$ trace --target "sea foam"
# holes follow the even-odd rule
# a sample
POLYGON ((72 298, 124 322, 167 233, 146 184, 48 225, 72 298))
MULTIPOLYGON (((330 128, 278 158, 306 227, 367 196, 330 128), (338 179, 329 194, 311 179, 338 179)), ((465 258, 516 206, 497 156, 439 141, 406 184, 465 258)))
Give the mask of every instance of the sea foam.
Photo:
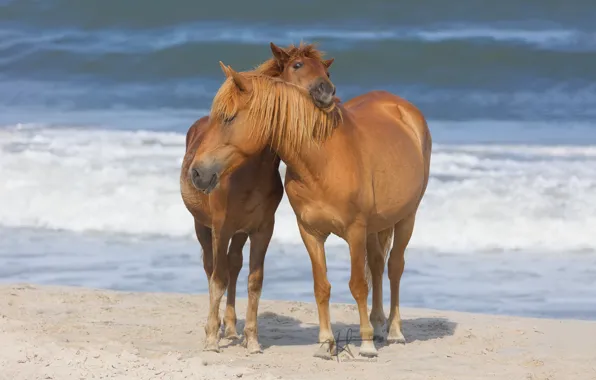
MULTIPOLYGON (((180 163, 184 154, 185 135, 176 133, 63 128, 0 128, 0 226, 139 235, 162 235, 178 238, 195 238, 192 218, 183 205, 179 190, 180 163)), ((419 212, 410 246, 431 251, 467 253, 520 250, 565 252, 596 250, 596 240, 592 235, 596 228, 596 146, 444 145, 434 143, 430 182, 419 212)), ((276 217, 274 240, 279 243, 302 244, 294 215, 285 195, 276 217)), ((346 244, 334 236, 328 240, 328 244, 346 244)))

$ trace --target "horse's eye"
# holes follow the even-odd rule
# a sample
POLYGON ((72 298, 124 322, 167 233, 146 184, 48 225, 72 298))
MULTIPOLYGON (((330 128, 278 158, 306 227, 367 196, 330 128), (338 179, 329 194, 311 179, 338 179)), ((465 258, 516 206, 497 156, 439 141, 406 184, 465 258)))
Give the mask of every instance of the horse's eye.
POLYGON ((329 79, 331 76, 331 75, 328 71, 327 75, 329 79))
POLYGON ((236 115, 230 117, 229 118, 225 118, 224 121, 225 124, 228 124, 232 122, 236 117, 236 115))
POLYGON ((296 70, 302 67, 303 65, 303 63, 301 62, 296 62, 293 66, 294 69, 296 70))

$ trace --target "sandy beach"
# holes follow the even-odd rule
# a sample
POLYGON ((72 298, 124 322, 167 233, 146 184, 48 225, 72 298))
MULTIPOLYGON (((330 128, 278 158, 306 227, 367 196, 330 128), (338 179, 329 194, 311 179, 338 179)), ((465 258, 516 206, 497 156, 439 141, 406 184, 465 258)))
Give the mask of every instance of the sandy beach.
MULTIPOLYGON (((118 292, 80 288, 18 284, 0 286, 0 348, 0 378, 9 380, 60 379, 232 379, 485 379, 596 379, 596 322, 522 318, 403 308, 405 345, 380 346, 377 359, 363 359, 358 356, 357 342, 330 361, 314 358, 318 328, 315 304, 310 303, 261 301, 259 324, 263 354, 249 355, 238 341, 221 340, 221 354, 201 352, 208 299, 205 295, 118 292)), ((358 331, 356 309, 351 305, 333 304, 331 309, 334 332, 345 338, 348 330, 358 331)), ((238 331, 242 331, 246 300, 238 300, 238 331)))
MULTIPOLYGON (((0 1, 0 380, 131 380, 225 379, 356 380, 417 379, 596 380, 596 35, 594 1, 575 1, 572 7, 556 1, 416 1, 372 0, 368 2, 314 1, 105 1, 0 1), (341 351, 329 360, 316 358, 319 327, 311 261, 286 190, 276 213, 273 235, 267 249, 258 324, 262 354, 250 355, 239 340, 221 339, 221 353, 203 352, 209 289, 193 217, 181 199, 180 177, 189 127, 198 119, 212 113, 213 99, 225 80, 219 61, 239 71, 250 70, 275 56, 269 45, 314 44, 333 65, 311 71, 307 60, 284 60, 284 77, 310 90, 327 75, 342 103, 381 89, 405 99, 421 111, 433 136, 428 185, 417 212, 399 288, 406 344, 377 344, 378 358, 360 358, 359 318, 350 288, 351 262, 349 244, 334 233, 324 243, 327 278, 332 287, 330 318, 341 351)), ((362 159, 378 156, 388 159, 407 150, 405 139, 384 152, 366 143, 390 137, 376 127, 372 113, 365 127, 338 131, 310 163, 323 165, 309 175, 327 186, 349 167, 349 159, 332 172, 324 170, 338 147, 345 148, 353 131, 363 143, 362 159)), ((396 206, 382 204, 382 177, 411 170, 417 161, 401 160, 362 181, 362 194, 374 186, 376 211, 384 215, 396 206)), ((237 286, 237 331, 242 335, 245 324, 251 247, 246 241, 237 286)), ((387 262, 383 274, 383 299, 388 317, 391 296, 387 262)), ((348 192, 361 167, 337 187, 339 197, 348 192)), ((390 197, 397 202, 408 197, 401 183, 390 197)), ((238 117, 232 129, 248 127, 245 118, 238 117)), ((288 167, 282 160, 279 170, 284 179, 288 167)))

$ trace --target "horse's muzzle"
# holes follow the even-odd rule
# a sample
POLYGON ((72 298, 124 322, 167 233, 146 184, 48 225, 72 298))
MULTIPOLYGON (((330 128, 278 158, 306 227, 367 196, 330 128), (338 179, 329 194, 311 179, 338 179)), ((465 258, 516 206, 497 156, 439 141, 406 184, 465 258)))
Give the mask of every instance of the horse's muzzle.
POLYGON ((336 90, 335 86, 328 80, 321 78, 315 83, 310 87, 309 92, 315 103, 319 108, 327 108, 333 103, 336 90))
POLYGON ((219 182, 219 176, 217 168, 213 166, 208 167, 199 165, 191 168, 189 173, 191 181, 195 188, 203 193, 208 194, 212 192, 217 186, 219 182))

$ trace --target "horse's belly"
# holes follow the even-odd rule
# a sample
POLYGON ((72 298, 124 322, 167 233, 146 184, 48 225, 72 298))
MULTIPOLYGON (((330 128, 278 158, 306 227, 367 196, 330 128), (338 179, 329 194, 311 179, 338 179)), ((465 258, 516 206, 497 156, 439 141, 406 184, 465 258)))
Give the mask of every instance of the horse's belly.
POLYGON ((398 222, 414 212, 418 206, 421 196, 424 183, 424 172, 422 167, 419 168, 415 165, 411 167, 393 174, 401 180, 393 181, 393 186, 388 186, 382 181, 374 186, 374 212, 370 213, 368 223, 370 230, 379 231, 393 226, 398 222))
POLYGON ((399 204, 398 206, 384 209, 372 215, 368 221, 368 230, 371 232, 378 232, 390 228, 417 210, 418 201, 412 200, 411 202, 399 204))

